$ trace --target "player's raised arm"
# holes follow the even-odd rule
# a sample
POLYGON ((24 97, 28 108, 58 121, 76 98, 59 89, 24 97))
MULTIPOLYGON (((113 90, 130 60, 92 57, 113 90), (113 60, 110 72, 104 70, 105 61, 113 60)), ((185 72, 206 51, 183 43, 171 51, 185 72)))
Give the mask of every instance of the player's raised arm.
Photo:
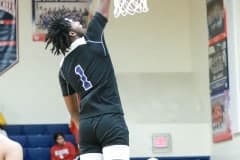
POLYGON ((112 0, 99 0, 98 9, 97 7, 97 12, 101 13, 104 17, 108 19, 109 16, 110 4, 112 0))

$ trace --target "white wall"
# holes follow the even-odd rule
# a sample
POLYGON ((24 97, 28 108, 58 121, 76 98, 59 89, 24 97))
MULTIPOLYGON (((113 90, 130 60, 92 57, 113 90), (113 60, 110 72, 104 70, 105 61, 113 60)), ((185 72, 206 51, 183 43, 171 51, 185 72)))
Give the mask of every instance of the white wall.
POLYGON ((128 73, 122 73, 118 75, 119 87, 124 108, 126 111, 126 115, 129 121, 133 121, 139 123, 181 123, 206 123, 209 121, 209 117, 208 110, 206 111, 204 107, 200 104, 198 95, 194 92, 195 88, 194 77, 192 73, 128 73))
POLYGON ((203 133, 203 136, 205 136, 205 141, 207 141, 207 145, 206 146, 208 149, 209 155, 211 155, 212 130, 211 123, 211 111, 210 100, 209 85, 208 52, 208 37, 206 8, 206 1, 198 0, 199 1, 193 0, 191 2, 191 37, 191 46, 192 60, 194 75, 193 74, 196 94, 197 95, 199 104, 204 111, 204 115, 203 116, 205 120, 206 130, 207 131, 203 133))
POLYGON ((212 160, 239 160, 240 154, 238 148, 240 147, 239 143, 240 139, 239 135, 235 135, 233 140, 231 141, 224 142, 216 144, 213 144, 212 155, 212 160))
POLYGON ((135 123, 137 124, 130 124, 131 131, 130 135, 131 149, 131 155, 137 157, 153 156, 157 157, 176 156, 210 156, 210 147, 208 139, 210 138, 209 135, 202 135, 209 132, 209 126, 204 123, 200 123, 196 124, 192 123, 174 123, 168 124, 170 123, 164 124, 141 124, 135 123), (171 133, 173 142, 172 146, 173 150, 171 154, 162 153, 154 154, 151 153, 151 137, 152 133, 158 133, 160 132, 167 133, 171 133))
POLYGON ((208 58, 208 32, 207 27, 206 10, 206 6, 205 1, 199 1, 191 0, 191 32, 191 45, 192 61, 192 65, 194 73, 193 75, 194 77, 194 83, 196 91, 197 96, 198 94, 199 103, 201 106, 205 111, 204 113, 205 113, 204 117, 206 121, 204 122, 210 123, 211 119, 210 95, 209 90, 208 58))
POLYGON ((191 72, 192 70, 191 64, 190 41, 190 33, 189 31, 190 27, 189 0, 183 0, 179 1, 175 0, 149 0, 148 2, 150 10, 147 14, 141 14, 133 16, 121 17, 117 19, 112 17, 110 20, 110 24, 106 30, 106 35, 109 49, 116 66, 116 70, 119 72, 191 72))
POLYGON ((200 107, 203 111, 204 114, 203 117, 205 119, 204 123, 206 128, 205 132, 202 132, 202 135, 207 143, 205 146, 208 150, 209 155, 211 155, 212 130, 211 125, 211 114, 210 97, 209 88, 208 55, 208 37, 206 9, 206 1, 201 0, 195 1, 197 0, 191 0, 191 42, 192 64, 193 70, 194 72, 193 77, 194 86, 196 93, 197 98, 198 96, 198 102, 201 107, 200 107))
POLYGON ((206 155, 210 155, 211 143, 211 137, 209 123, 209 115, 206 109, 202 105, 198 96, 194 91, 195 89, 194 77, 192 73, 158 73, 160 74, 150 73, 145 74, 137 73, 122 73, 118 75, 118 79, 120 86, 120 90, 127 121, 130 129, 130 136, 131 152, 132 156, 175 156, 206 155), (152 154, 151 149, 151 136, 155 133, 169 133, 172 135, 173 143, 173 149, 172 153, 164 154, 152 154))
MULTIPOLYGON (((177 155, 210 155, 210 141, 208 105, 206 101, 206 74, 200 64, 206 59, 201 53, 205 51, 198 42, 205 43, 204 38, 199 31, 204 33, 205 21, 197 21, 199 25, 195 25, 194 17, 200 19, 205 10, 203 12, 203 4, 196 1, 188 0, 149 0, 150 13, 146 14, 124 17, 117 19, 111 17, 110 22, 106 30, 106 37, 115 68, 117 72, 119 87, 131 134, 132 156, 151 156, 151 137, 152 133, 161 132, 168 132, 172 134, 173 142, 173 152, 164 156, 177 155), (204 81, 199 80, 203 75, 204 81), (200 41, 197 36, 201 36, 200 41), (199 5, 202 9, 198 9, 199 5)), ((69 118, 63 102, 58 84, 57 73, 60 57, 54 57, 44 50, 44 44, 40 42, 32 42, 31 4, 31 0, 23 0, 19 5, 19 14, 20 20, 19 24, 20 62, 12 69, 0 77, 0 109, 6 117, 9 123, 64 123, 68 122, 69 118)))

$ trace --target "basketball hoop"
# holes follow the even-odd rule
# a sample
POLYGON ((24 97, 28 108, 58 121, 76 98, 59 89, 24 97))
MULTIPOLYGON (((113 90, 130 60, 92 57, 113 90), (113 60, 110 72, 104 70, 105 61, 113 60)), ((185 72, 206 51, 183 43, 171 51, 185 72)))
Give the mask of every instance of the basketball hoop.
POLYGON ((120 16, 120 15, 124 16, 129 15, 134 15, 136 13, 143 13, 148 12, 147 0, 114 0, 114 15, 116 18, 120 16))

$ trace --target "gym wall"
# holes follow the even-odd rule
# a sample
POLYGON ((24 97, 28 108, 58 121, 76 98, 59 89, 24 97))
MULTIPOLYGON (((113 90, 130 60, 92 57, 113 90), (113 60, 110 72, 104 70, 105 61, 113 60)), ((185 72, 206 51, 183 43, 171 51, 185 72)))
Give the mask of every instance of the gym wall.
MULTIPOLYGON (((202 155, 210 155, 211 147, 210 106, 208 95, 208 80, 207 59, 207 35, 205 15, 205 2, 192 0, 149 0, 150 13, 133 16, 121 17, 115 20, 112 16, 106 29, 106 38, 117 76, 121 96, 129 126, 132 147, 131 152, 132 156, 160 156, 160 154, 152 154, 151 147, 151 137, 152 133, 171 133, 173 141, 173 151, 168 154, 161 154, 161 156, 179 156, 202 155)), ((19 3, 19 47, 20 61, 16 66, 0 77, 0 109, 4 114, 8 122, 12 124, 57 123, 69 123, 69 117, 62 98, 57 78, 59 65, 61 57, 55 57, 45 50, 43 42, 32 42, 31 0, 25 0, 19 3)))

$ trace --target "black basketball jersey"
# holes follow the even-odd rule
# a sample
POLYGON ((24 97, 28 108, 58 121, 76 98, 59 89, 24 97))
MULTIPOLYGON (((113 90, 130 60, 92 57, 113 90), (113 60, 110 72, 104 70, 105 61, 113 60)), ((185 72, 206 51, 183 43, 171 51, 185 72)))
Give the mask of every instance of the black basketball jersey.
POLYGON ((123 113, 115 75, 112 63, 104 40, 103 32, 107 19, 99 13, 96 13, 93 18, 89 24, 87 31, 85 36, 74 41, 71 45, 70 49, 62 62, 59 74, 60 83, 62 90, 63 96, 70 95, 74 93, 79 93, 81 98, 80 103, 80 118, 82 119, 100 115, 108 113, 123 113))

